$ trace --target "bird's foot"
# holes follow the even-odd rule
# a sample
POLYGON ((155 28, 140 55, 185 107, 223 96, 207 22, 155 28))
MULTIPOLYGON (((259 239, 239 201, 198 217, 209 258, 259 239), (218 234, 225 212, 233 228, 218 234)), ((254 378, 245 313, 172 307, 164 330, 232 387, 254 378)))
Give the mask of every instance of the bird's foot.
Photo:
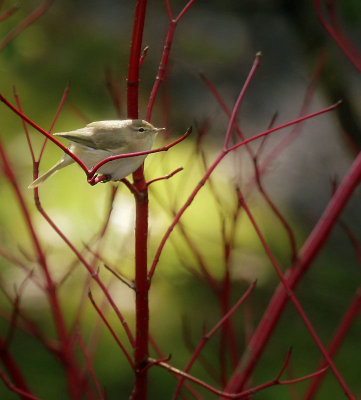
POLYGON ((111 178, 110 176, 106 175, 96 175, 89 179, 88 178, 88 183, 93 186, 100 182, 104 183, 108 182, 111 178))

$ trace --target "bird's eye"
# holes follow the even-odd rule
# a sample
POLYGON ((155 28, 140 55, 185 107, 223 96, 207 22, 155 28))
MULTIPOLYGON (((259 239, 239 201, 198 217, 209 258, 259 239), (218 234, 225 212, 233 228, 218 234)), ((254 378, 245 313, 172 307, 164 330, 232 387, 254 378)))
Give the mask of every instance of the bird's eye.
POLYGON ((142 127, 138 129, 138 132, 142 133, 146 130, 142 127))

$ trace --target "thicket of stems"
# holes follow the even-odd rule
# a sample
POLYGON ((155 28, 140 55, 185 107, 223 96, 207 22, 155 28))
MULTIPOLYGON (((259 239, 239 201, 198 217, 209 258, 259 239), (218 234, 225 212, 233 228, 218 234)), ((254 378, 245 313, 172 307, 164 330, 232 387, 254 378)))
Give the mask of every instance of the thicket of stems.
MULTIPOLYGON (((37 210, 75 256, 76 262, 84 266, 88 274, 75 322, 69 326, 58 291, 71 272, 71 265, 61 281, 54 278, 49 264, 51 260, 39 236, 24 190, 20 186, 15 167, 0 139, 0 154, 2 173, 12 190, 28 232, 38 268, 42 274, 35 273, 15 254, 0 247, 0 255, 24 271, 25 277, 12 295, 4 282, 0 282, 0 288, 12 304, 12 312, 7 314, 8 332, 6 337, 0 337, 0 377, 9 390, 17 394, 22 399, 38 399, 36 389, 26 380, 21 361, 13 358, 10 347, 15 331, 22 330, 40 342, 61 363, 67 383, 69 399, 107 399, 106 391, 97 377, 97 369, 94 363, 94 350, 81 334, 79 328, 86 301, 91 304, 100 322, 107 329, 133 373, 134 383, 130 399, 135 400, 147 400, 150 382, 148 374, 151 368, 161 368, 173 375, 176 381, 173 399, 194 397, 201 400, 203 390, 222 399, 247 399, 253 394, 277 385, 291 385, 304 381, 310 382, 302 399, 315 398, 325 374, 330 371, 348 399, 356 399, 334 358, 354 320, 359 314, 361 304, 360 287, 350 302, 328 345, 324 344, 294 291, 325 244, 361 179, 361 152, 357 156, 335 191, 323 213, 302 246, 297 246, 294 230, 263 185, 263 180, 269 166, 290 143, 303 122, 342 107, 339 101, 328 107, 314 111, 308 109, 320 71, 317 67, 298 116, 278 126, 276 116, 265 131, 246 137, 236 120, 241 106, 261 64, 261 54, 257 53, 231 110, 227 107, 222 96, 205 74, 201 77, 228 118, 222 146, 212 161, 207 161, 202 152, 202 129, 198 129, 198 136, 195 145, 197 155, 203 160, 204 173, 181 206, 170 211, 173 220, 164 231, 150 264, 149 260, 149 185, 165 179, 172 186, 172 176, 182 171, 180 167, 166 175, 146 180, 143 165, 133 173, 132 182, 124 180, 118 185, 126 185, 135 201, 135 222, 134 281, 120 275, 109 266, 105 267, 134 293, 135 324, 130 326, 98 268, 103 243, 109 224, 111 212, 118 188, 113 186, 110 193, 109 210, 99 231, 97 245, 91 248, 92 256, 90 261, 55 222, 42 205, 38 187, 33 190, 33 200, 37 210), (193 347, 188 363, 182 368, 173 364, 171 358, 164 355, 161 344, 153 338, 149 329, 149 322, 152 311, 149 306, 149 291, 161 262, 164 248, 172 240, 172 232, 177 228, 197 261, 198 267, 183 265, 207 286, 216 297, 221 311, 218 322, 210 329, 204 331, 197 346, 193 347), (244 350, 238 340, 235 326, 241 322, 237 311, 245 306, 258 287, 255 281, 232 303, 232 275, 230 258, 235 246, 237 226, 242 213, 249 220, 271 265, 279 278, 279 282, 256 328, 250 332, 244 350), (288 351, 273 379, 253 386, 251 378, 289 301, 291 302, 320 352, 320 362, 309 373, 299 377, 283 378, 289 368, 292 352, 288 351), (220 220, 224 269, 221 277, 216 275, 183 225, 182 219, 206 184, 216 202, 220 220), (226 213, 217 192, 214 172, 224 159, 243 147, 253 163, 254 175, 244 188, 230 184, 230 195, 237 205, 234 210, 226 213), (258 191, 286 233, 291 254, 289 266, 286 270, 282 270, 249 204, 248 195, 252 191, 258 191), (56 334, 55 338, 46 337, 32 317, 20 306, 20 299, 29 280, 45 293, 56 334), (202 356, 202 350, 216 335, 220 336, 218 371, 215 378, 216 384, 209 384, 190 373, 193 365, 198 362, 207 370, 212 370, 202 356), (263 146, 267 137, 278 133, 289 127, 293 128, 278 145, 265 155, 263 146), (119 333, 105 311, 109 306, 122 326, 123 334, 119 333), (104 303, 100 304, 90 287, 91 280, 104 295, 104 303), (252 141, 260 143, 257 152, 249 145, 252 141), (76 349, 81 351, 82 359, 75 355, 76 349)), ((49 140, 72 157, 84 171, 89 184, 95 185, 103 180, 95 174, 103 164, 115 159, 171 150, 191 134, 191 127, 179 138, 151 151, 110 157, 89 170, 81 160, 50 134, 70 91, 67 87, 48 131, 44 129, 27 116, 18 94, 14 91, 15 106, 0 93, 0 101, 21 118, 33 165, 34 179, 38 176, 39 164, 44 154, 45 145, 49 140), (45 137, 43 145, 37 157, 28 129, 29 125, 45 137)), ((147 15, 147 0, 136 0, 133 27, 130 44, 127 84, 127 117, 131 119, 139 118, 139 103, 140 75, 149 50, 143 47, 143 33, 147 15)), ((189 0, 175 17, 170 1, 165 0, 165 8, 168 18, 168 27, 159 66, 149 98, 145 119, 150 122, 155 102, 168 73, 171 51, 177 27, 192 9, 196 0, 189 0)), ((314 0, 315 13, 328 33, 357 70, 361 73, 361 57, 338 23, 333 3, 323 6, 322 1, 314 0)), ((53 1, 45 1, 0 42, 0 52, 30 25, 37 21, 51 5, 53 1)), ((121 93, 111 73, 106 75, 116 110, 119 112, 121 93)), ((345 226, 346 231, 355 250, 355 257, 360 261, 361 247, 351 229, 345 226)), ((0 15, 0 21, 9 18, 18 10, 12 7, 0 15)), ((205 124, 204 131, 210 128, 205 124)))

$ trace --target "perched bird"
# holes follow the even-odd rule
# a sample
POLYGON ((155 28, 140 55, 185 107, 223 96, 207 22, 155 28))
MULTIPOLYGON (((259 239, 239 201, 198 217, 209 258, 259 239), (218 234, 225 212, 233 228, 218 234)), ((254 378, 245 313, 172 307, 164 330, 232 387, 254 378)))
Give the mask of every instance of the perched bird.
MULTIPOLYGON (((82 160, 89 169, 93 167, 98 163, 108 157, 120 154, 147 151, 151 149, 155 138, 158 132, 164 130, 164 128, 156 128, 151 124, 143 120, 138 119, 111 120, 92 122, 83 128, 68 132, 54 133, 54 135, 68 139, 71 143, 68 149, 82 160)), ((146 155, 131 157, 111 161, 100 167, 97 173, 107 176, 108 180, 117 181, 127 176, 136 170, 144 161, 146 155)), ((74 162, 73 158, 65 153, 59 162, 29 185, 30 190, 35 188, 58 170, 74 162)))

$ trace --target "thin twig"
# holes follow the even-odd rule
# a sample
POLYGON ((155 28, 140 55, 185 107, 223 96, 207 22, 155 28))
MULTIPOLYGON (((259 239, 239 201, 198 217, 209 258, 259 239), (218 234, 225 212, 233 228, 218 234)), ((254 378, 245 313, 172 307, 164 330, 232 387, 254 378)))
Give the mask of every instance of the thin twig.
POLYGON ((239 393, 228 393, 224 391, 215 388, 201 380, 164 362, 155 360, 151 358, 148 360, 155 363, 152 365, 158 366, 177 376, 180 376, 203 387, 216 395, 226 399, 238 399, 247 398, 254 393, 259 392, 273 386, 280 385, 287 385, 297 383, 313 378, 318 375, 323 374, 327 369, 327 367, 312 373, 292 380, 279 380, 278 373, 277 378, 271 380, 253 388, 245 390, 239 393))
POLYGON ((184 169, 183 167, 179 167, 172 172, 164 176, 153 179, 147 182, 147 184, 148 186, 153 183, 162 180, 166 180, 172 177, 176 174, 184 169))
POLYGON ((135 286, 134 283, 131 283, 126 280, 123 278, 115 271, 109 266, 106 264, 104 264, 104 267, 114 275, 114 276, 128 287, 134 291, 135 290, 135 286))
POLYGON ((168 31, 166 35, 165 43, 163 49, 163 54, 162 54, 156 78, 149 98, 146 116, 146 120, 150 121, 153 108, 159 89, 161 84, 165 78, 169 63, 169 57, 173 42, 175 31, 177 24, 188 10, 194 2, 196 0, 190 0, 183 9, 178 15, 175 19, 173 18, 170 5, 168 0, 165 1, 169 20, 168 31))
POLYGON ((133 361, 129 354, 124 345, 123 345, 110 324, 107 320, 102 311, 98 306, 96 303, 90 290, 88 292, 88 296, 91 302, 98 314, 105 324, 115 340, 119 346, 122 350, 129 363, 134 370, 134 365, 133 361))

